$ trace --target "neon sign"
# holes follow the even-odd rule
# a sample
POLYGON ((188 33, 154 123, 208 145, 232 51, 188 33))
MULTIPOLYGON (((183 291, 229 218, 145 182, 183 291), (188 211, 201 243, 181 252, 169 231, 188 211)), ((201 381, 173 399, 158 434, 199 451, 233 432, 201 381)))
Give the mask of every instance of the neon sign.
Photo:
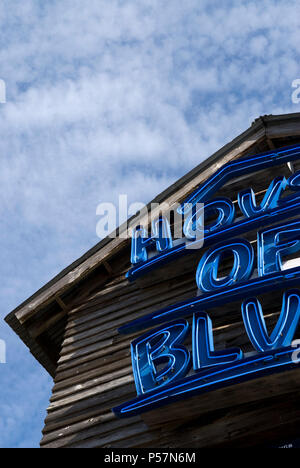
MULTIPOLYGON (((237 177, 251 174, 263 169, 267 169, 298 160, 300 159, 300 145, 290 147, 235 161, 224 165, 217 173, 212 176, 184 201, 182 211, 190 210, 190 215, 184 225, 184 233, 189 239, 189 228, 195 215, 193 209, 197 204, 205 203, 205 209, 213 209, 219 211, 219 216, 215 222, 205 233, 205 245, 207 245, 245 233, 257 228, 270 224, 273 220, 280 221, 299 214, 300 210, 300 171, 292 175, 288 180, 284 177, 276 178, 270 185, 260 206, 256 206, 255 196, 252 190, 248 189, 238 194, 238 203, 241 210, 244 215, 244 219, 234 221, 235 209, 231 200, 224 198, 210 199, 224 184, 237 177), (282 197, 287 188, 295 192, 292 196, 282 197)), ((170 235, 169 241, 164 248, 158 249, 159 255, 149 258, 145 249, 143 257, 132 258, 133 267, 127 274, 129 280, 133 281, 142 275, 170 261, 175 260, 181 256, 193 253, 192 249, 188 249, 185 240, 179 245, 174 246, 170 235)), ((132 250, 138 249, 136 244, 138 236, 137 232, 133 238, 132 250)), ((157 240, 157 235, 151 241, 157 240)), ((151 245, 150 239, 147 247, 151 245)))
MULTIPOLYGON (((275 178, 268 187, 262 202, 258 206, 253 189, 246 189, 239 193, 237 199, 243 218, 236 221, 234 204, 227 198, 210 199, 223 184, 233 178, 300 159, 300 146, 294 147, 239 160, 224 166, 194 192, 180 210, 189 209, 183 229, 185 237, 192 241, 195 228, 201 229, 195 221, 197 203, 204 203, 204 208, 217 214, 216 221, 205 227, 204 244, 207 249, 200 259, 196 273, 196 282, 201 294, 185 301, 144 316, 120 328, 119 333, 127 334, 151 328, 148 332, 134 340, 131 345, 132 363, 138 397, 112 410, 120 417, 129 417, 187 397, 273 373, 295 368, 293 340, 300 320, 300 289, 294 289, 300 286, 300 264, 290 270, 284 267, 284 257, 300 252, 300 219, 283 221, 300 214, 300 170, 287 179, 283 176, 275 178), (207 310, 219 306, 241 300, 241 316, 254 352, 247 356, 238 348, 215 351, 212 322, 207 310), (281 311, 272 333, 268 333, 261 304, 256 295, 277 290, 283 288, 281 311), (249 241, 238 236, 259 227, 256 251, 249 241), (226 256, 232 259, 231 271, 225 277, 219 278, 220 265, 226 256), (192 337, 192 353, 184 343, 190 333, 192 337), (185 319, 193 315, 192 327, 185 319), (254 277, 255 257, 257 265, 257 272, 254 277), (286 196, 286 189, 294 193, 286 196)), ((194 251, 186 249, 184 243, 174 247, 170 227, 162 216, 153 225, 154 236, 146 238, 145 233, 136 231, 132 241, 132 267, 127 277, 131 280, 160 265, 194 251), (157 248, 156 257, 148 258, 148 246, 157 248)))

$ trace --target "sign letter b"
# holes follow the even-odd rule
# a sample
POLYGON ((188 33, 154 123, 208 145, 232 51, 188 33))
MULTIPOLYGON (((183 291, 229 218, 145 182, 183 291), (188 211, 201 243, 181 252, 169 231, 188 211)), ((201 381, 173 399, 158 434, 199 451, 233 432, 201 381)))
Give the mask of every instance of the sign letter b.
POLYGON ((138 395, 143 394, 161 385, 164 385, 174 380, 185 376, 190 368, 190 353, 182 344, 188 334, 189 328, 188 322, 184 320, 180 320, 159 328, 148 333, 134 341, 131 346, 133 370, 138 395))

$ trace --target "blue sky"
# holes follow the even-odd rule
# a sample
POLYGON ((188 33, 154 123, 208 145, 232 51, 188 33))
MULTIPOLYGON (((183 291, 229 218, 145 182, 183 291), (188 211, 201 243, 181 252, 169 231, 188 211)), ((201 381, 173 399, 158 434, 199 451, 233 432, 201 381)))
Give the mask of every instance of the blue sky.
MULTIPOLYGON (((6 81, 8 103, 0 105, 0 243, 0 285, 1 319, 61 270, 99 241, 96 235, 96 207, 101 202, 116 202, 119 193, 128 195, 130 201, 147 202, 194 166, 247 128, 258 115, 300 112, 300 106, 291 103, 292 81, 300 77, 299 52, 300 2, 296 0, 235 1, 183 0, 2 0, 0 6, 0 78, 6 81)), ((7 341, 7 364, 0 366, 0 447, 38 447, 52 385, 51 379, 2 320, 0 324, 0 338, 7 341)))

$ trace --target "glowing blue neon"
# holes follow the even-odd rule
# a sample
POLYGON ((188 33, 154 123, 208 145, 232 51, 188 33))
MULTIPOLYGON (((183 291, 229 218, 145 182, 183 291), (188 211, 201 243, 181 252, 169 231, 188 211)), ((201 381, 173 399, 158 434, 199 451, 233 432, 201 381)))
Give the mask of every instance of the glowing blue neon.
POLYGON ((270 337, 269 336, 267 330, 261 305, 259 301, 255 298, 246 300, 242 304, 242 314, 246 330, 250 340, 256 350, 263 352, 291 345, 294 336, 299 323, 300 315, 300 298, 298 289, 284 292, 281 313, 277 323, 270 337))
POLYGON ((148 394, 137 398, 118 407, 113 409, 114 413, 119 417, 124 418, 140 414, 155 408, 193 396, 217 389, 263 376, 273 374, 285 370, 294 370, 298 364, 294 362, 292 356, 296 348, 284 348, 281 350, 273 351, 243 359, 233 364, 229 364, 211 369, 206 369, 182 380, 170 384, 165 387, 154 390, 148 394))
POLYGON ((147 232, 144 227, 140 226, 134 229, 132 236, 132 240, 131 263, 134 264, 147 261, 148 259, 148 250, 151 246, 155 245, 157 251, 162 252, 169 249, 173 247, 172 237, 169 223, 167 218, 161 217, 152 222, 152 231, 153 235, 151 237, 147 237, 147 232))
POLYGON ((288 179, 287 184, 288 188, 294 192, 297 192, 292 194, 281 198, 278 203, 280 205, 286 204, 290 202, 294 202, 295 200, 299 199, 300 193, 300 171, 297 171, 288 179))
POLYGON ((256 216, 262 212, 267 210, 276 208, 280 197, 287 186, 287 179, 283 176, 274 179, 271 183, 264 197, 262 202, 258 208, 256 202, 256 198, 253 189, 247 189, 239 193, 238 194, 238 203, 243 214, 248 218, 256 216))
POLYGON ((212 322, 207 313, 203 312, 199 312, 193 315, 193 366, 195 371, 199 371, 206 367, 223 365, 232 362, 234 362, 243 358, 243 353, 240 348, 229 349, 221 351, 215 351, 214 346, 212 322))
POLYGON ((219 170, 209 178, 185 200, 181 207, 177 210, 181 213, 185 213, 185 206, 188 211, 197 203, 204 203, 223 185, 231 179, 264 169, 290 162, 300 159, 300 145, 294 145, 294 146, 283 148, 275 151, 271 151, 258 155, 234 161, 226 164, 219 170))
POLYGON ((226 287, 231 286, 235 283, 247 280, 250 278, 253 271, 254 257, 254 252, 252 246, 248 241, 241 239, 237 239, 227 243, 222 243, 211 249, 210 249, 204 254, 199 263, 196 274, 196 281, 198 286, 202 291, 207 292, 226 287), (218 273, 219 265, 223 257, 229 254, 233 254, 233 266, 231 271, 227 277, 220 279, 218 277, 218 273))
POLYGON ((197 238, 196 232, 207 234, 215 231, 221 227, 224 227, 232 224, 235 214, 235 209, 231 200, 226 198, 216 198, 204 204, 196 205, 185 221, 183 229, 183 233, 187 239, 192 240, 197 238), (206 223, 205 219, 209 216, 214 214, 218 215, 215 221, 208 225, 206 223))
POLYGON ((264 231, 259 232, 257 237, 258 241, 258 256, 257 254, 258 272, 259 276, 270 274, 283 270, 283 261, 282 257, 293 254, 300 251, 300 221, 280 225, 264 231))
MULTIPOLYGON (((223 239, 233 236, 242 234, 255 228, 270 224, 276 218, 277 221, 290 217, 298 215, 300 210, 300 206, 299 197, 297 200, 294 195, 291 201, 289 196, 282 200, 286 205, 282 203, 280 207, 271 211, 267 211, 253 218, 244 219, 229 226, 206 235, 205 238, 205 246, 208 246, 223 239), (287 202, 291 202, 288 205, 287 202)), ((179 246, 173 248, 158 256, 152 258, 146 262, 130 270, 127 275, 130 281, 131 281, 151 270, 159 265, 166 263, 174 259, 184 255, 192 254, 196 251, 193 249, 187 250, 185 242, 179 246)), ((197 245, 197 241, 195 241, 195 246, 197 245)))
POLYGON ((300 189, 300 171, 296 171, 288 180, 288 185, 291 190, 296 191, 298 192, 300 189))
MULTIPOLYGON (((251 280, 254 263, 254 253, 251 244, 244 240, 238 239, 216 245, 214 249, 207 250, 200 262, 197 271, 197 285, 204 291, 203 295, 150 314, 122 327, 119 331, 126 334, 196 312, 193 323, 193 362, 198 375, 186 377, 190 364, 190 355, 182 343, 188 332, 187 321, 174 322, 146 334, 132 343, 132 359, 139 398, 115 409, 116 414, 121 417, 131 416, 173 401, 227 385, 286 369, 295 368, 291 355, 296 349, 286 347, 291 344, 300 318, 300 293, 297 289, 284 292, 281 313, 272 334, 268 335, 261 304, 253 295, 274 290, 283 285, 287 287, 299 285, 300 277, 300 266, 283 272, 283 257, 298 252, 300 248, 300 221, 269 229, 258 234, 258 275, 266 275, 251 280), (242 313, 247 333, 253 345, 261 354, 244 359, 240 349, 214 351, 212 324, 204 310, 249 297, 242 305, 242 313), (219 263, 229 254, 233 257, 233 266, 227 278, 218 278, 219 263), (201 370, 212 366, 218 370, 201 370)), ((300 206, 298 194, 279 199, 286 187, 298 192, 300 188, 300 172, 290 177, 288 181, 282 176, 271 183, 261 204, 257 206, 253 190, 249 189, 238 194, 240 209, 247 218, 234 224, 234 207, 230 200, 222 199, 207 201, 211 195, 229 179, 258 170, 299 159, 300 147, 296 146, 233 162, 225 166, 200 187, 185 203, 191 203, 187 210, 189 216, 184 227, 184 234, 197 245, 198 239, 194 232, 204 230, 203 224, 199 223, 199 215, 203 212, 195 204, 206 202, 206 214, 211 215, 215 209, 218 215, 217 219, 206 228, 205 247, 219 239, 224 239, 231 235, 248 231, 260 225, 271 224, 276 220, 298 214, 300 206)), ((173 248, 170 230, 169 245, 157 243, 157 239, 161 239, 164 226, 162 219, 156 228, 156 238, 146 239, 144 233, 139 233, 146 244, 136 244, 134 257, 140 265, 130 271, 129 278, 139 274, 184 252, 184 245, 173 248), (147 248, 154 245, 164 254, 149 260, 147 248)), ((182 207, 179 212, 185 211, 182 207)))
POLYGON ((156 388, 158 385, 162 386, 185 376, 189 370, 191 361, 189 351, 182 345, 189 331, 189 325, 187 321, 181 320, 149 332, 136 340, 131 345, 132 363, 137 392, 139 394, 143 394, 156 388))
MULTIPOLYGON (((276 152, 271 151, 260 155, 231 162, 225 165, 196 190, 184 203, 189 212, 198 203, 204 203, 226 182, 235 177, 297 160, 300 158, 300 149, 299 145, 281 149, 276 152)), ((297 213, 297 208, 299 208, 298 194, 292 197, 287 197, 279 201, 280 205, 292 202, 292 206, 282 206, 278 209, 273 208, 260 215, 257 212, 255 218, 250 220, 249 224, 243 220, 227 227, 228 230, 222 226, 206 235, 205 244, 220 240, 228 235, 238 235, 250 229, 260 225, 265 225, 271 222, 270 216, 276 216, 281 219, 297 213)), ((131 281, 157 266, 172 260, 180 255, 195 253, 195 249, 186 250, 185 242, 178 247, 167 250, 162 254, 155 257, 147 261, 142 265, 128 272, 128 277, 131 281)), ((292 189, 296 190, 299 185, 299 174, 297 173, 288 179, 288 184, 292 189)), ((183 205, 178 211, 184 213, 183 205)), ((269 193, 273 191, 269 187, 269 193)))

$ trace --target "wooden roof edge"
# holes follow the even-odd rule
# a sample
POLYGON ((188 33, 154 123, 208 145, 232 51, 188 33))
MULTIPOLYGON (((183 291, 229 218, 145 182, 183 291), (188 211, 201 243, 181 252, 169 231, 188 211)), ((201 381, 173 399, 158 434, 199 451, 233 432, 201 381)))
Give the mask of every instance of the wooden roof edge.
POLYGON ((45 369, 50 375, 50 376, 54 378, 56 370, 56 363, 53 362, 46 351, 37 343, 35 339, 31 337, 27 331, 25 326, 21 324, 13 313, 11 313, 4 319, 7 323, 21 339, 28 348, 30 352, 35 358, 45 369))
MULTIPOLYGON (((268 115, 257 118, 248 129, 205 160, 156 197, 148 206, 152 203, 166 202, 170 204, 182 200, 209 176, 209 169, 211 165, 220 162, 220 166, 237 157, 265 137, 270 138, 278 138, 282 136, 300 133, 300 113, 278 115, 268 115)), ((49 282, 10 313, 5 319, 14 330, 14 317, 22 324, 39 310, 54 300, 56 295, 60 296, 73 287, 102 263, 114 255, 124 247, 128 241, 119 237, 113 238, 107 237, 100 242, 56 276, 49 282)), ((127 229, 128 223, 125 223, 118 228, 118 236, 127 229)), ((130 222, 141 222, 140 217, 132 217, 130 222)))

